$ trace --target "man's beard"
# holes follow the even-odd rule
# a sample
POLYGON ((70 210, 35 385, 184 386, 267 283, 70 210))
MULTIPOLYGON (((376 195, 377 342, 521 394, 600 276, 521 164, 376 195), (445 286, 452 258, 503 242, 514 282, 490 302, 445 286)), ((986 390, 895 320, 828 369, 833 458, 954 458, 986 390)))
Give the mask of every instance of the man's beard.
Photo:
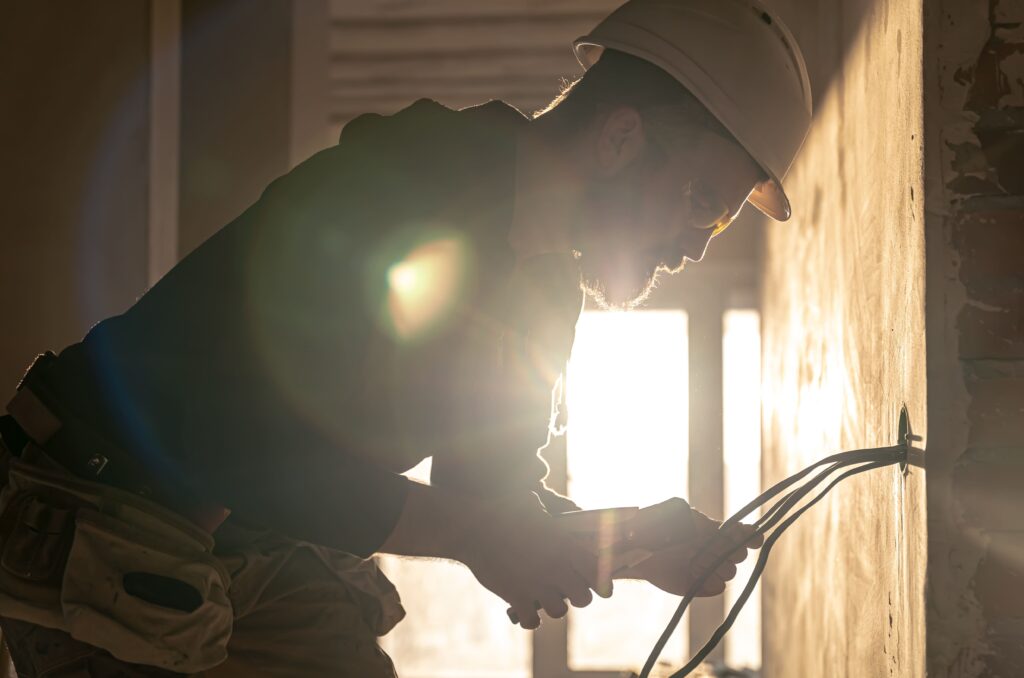
POLYGON ((589 257, 585 255, 580 260, 584 290, 603 310, 632 309, 643 305, 657 286, 658 267, 645 264, 639 265, 635 262, 626 263, 622 257, 603 257, 592 253, 589 257))
POLYGON ((573 238, 581 252, 580 263, 584 289, 603 310, 632 309, 643 305, 657 286, 659 272, 675 273, 682 270, 685 260, 682 252, 639 250, 630 235, 636 215, 640 214, 643 178, 642 168, 635 169, 626 176, 610 180, 597 180, 589 187, 586 204, 592 208, 580 217, 573 227, 573 238))

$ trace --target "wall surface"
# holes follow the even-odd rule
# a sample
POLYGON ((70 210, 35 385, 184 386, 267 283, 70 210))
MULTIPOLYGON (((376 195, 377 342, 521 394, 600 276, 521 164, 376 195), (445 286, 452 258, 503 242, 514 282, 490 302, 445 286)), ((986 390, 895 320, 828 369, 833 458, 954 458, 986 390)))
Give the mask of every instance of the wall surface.
MULTIPOLYGON (((925 435, 925 291, 922 150, 922 19, 920 3, 882 0, 789 0, 774 3, 803 48, 814 88, 816 113, 811 133, 785 184, 795 209, 791 223, 768 225, 763 285, 764 481, 767 486, 832 452, 895 444, 900 406, 906 402, 916 434, 925 435)), ((780 540, 767 569, 765 589, 765 675, 775 678, 802 676, 924 676, 925 489, 923 472, 914 468, 906 478, 898 468, 886 468, 848 480, 806 515, 780 540)))
POLYGON ((928 401, 931 442, 927 449, 929 546, 927 673, 937 678, 1011 678, 1024 675, 1024 3, 1020 0, 942 0, 928 4, 925 20, 925 134, 928 286, 928 401))
POLYGON ((178 250, 180 257, 187 254, 257 200, 268 184, 291 168, 291 86, 292 6, 290 0, 182 0, 181 73, 180 224, 178 250))
POLYGON ((80 338, 93 323, 127 308, 146 288, 147 248, 150 15, 148 3, 128 0, 98 4, 28 0, 4 3, 0 34, 0 141, 4 161, 0 165, 0 299, 3 315, 0 336, 0 393, 11 392, 33 356, 47 349, 58 350, 80 338))

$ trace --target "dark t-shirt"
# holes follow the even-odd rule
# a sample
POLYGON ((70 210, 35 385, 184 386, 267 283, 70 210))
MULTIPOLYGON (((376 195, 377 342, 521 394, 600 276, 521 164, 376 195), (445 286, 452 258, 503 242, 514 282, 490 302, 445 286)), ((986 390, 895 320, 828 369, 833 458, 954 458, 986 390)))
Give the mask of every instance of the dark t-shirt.
POLYGON ((366 115, 347 124, 339 144, 316 155, 270 185, 258 202, 189 255, 124 314, 104 321, 59 356, 56 390, 67 406, 142 459, 159 477, 185 485, 231 508, 234 514, 300 538, 365 556, 376 550, 394 526, 403 505, 408 481, 399 474, 433 454, 432 481, 490 495, 541 489, 546 469, 535 452, 547 441, 551 391, 569 353, 582 301, 578 272, 570 257, 540 256, 517 267, 507 241, 513 209, 516 133, 527 120, 500 101, 457 112, 425 99, 392 116, 366 115))

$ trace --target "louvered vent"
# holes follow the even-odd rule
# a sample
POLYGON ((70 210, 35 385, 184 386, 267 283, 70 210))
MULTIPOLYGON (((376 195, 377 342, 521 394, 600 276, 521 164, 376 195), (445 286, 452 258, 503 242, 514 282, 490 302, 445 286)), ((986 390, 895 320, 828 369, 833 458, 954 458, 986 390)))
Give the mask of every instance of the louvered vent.
POLYGON ((580 75, 581 70, 572 53, 571 40, 587 33, 602 17, 620 4, 622 0, 331 0, 330 73, 330 113, 333 130, 338 132, 345 122, 364 112, 391 114, 419 98, 427 96, 455 109, 500 98, 528 113, 543 107, 558 93, 562 80, 580 75))

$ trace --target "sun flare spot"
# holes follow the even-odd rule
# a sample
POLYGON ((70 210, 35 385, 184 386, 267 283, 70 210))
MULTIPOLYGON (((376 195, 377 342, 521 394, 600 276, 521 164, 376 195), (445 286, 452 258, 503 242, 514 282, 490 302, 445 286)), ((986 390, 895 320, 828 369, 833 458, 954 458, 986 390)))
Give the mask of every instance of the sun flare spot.
POLYGON ((439 324, 454 309, 462 284, 465 271, 465 254, 463 242, 455 238, 444 238, 425 243, 415 248, 400 261, 392 265, 387 271, 388 291, 387 308, 393 329, 401 339, 411 339, 422 335, 439 324))

